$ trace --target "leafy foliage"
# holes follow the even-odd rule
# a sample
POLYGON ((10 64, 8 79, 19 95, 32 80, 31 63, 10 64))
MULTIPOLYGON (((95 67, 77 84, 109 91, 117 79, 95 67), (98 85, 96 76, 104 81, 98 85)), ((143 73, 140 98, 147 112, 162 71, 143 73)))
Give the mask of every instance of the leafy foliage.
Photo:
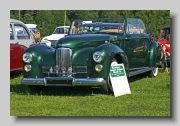
POLYGON ((70 22, 75 19, 97 18, 101 18, 120 17, 127 17, 132 18, 134 17, 142 19, 144 23, 147 30, 150 30, 154 32, 154 35, 156 39, 159 35, 160 29, 165 26, 170 25, 170 11, 168 10, 65 10, 16 10, 10 10, 10 18, 12 18, 20 20, 24 22, 25 23, 35 23, 39 29, 43 29, 41 31, 41 35, 43 36, 51 34, 55 28, 55 27, 63 25, 70 25, 70 22), (66 16, 66 20, 64 19, 66 16))

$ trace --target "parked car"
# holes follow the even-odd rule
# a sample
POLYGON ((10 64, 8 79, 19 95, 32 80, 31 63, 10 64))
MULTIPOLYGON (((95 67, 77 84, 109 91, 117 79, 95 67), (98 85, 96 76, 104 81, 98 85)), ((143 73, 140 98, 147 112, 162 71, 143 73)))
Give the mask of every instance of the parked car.
POLYGON ((28 28, 28 29, 32 31, 35 37, 39 40, 41 38, 40 31, 37 27, 37 25, 35 24, 25 24, 28 28))
MULTIPOLYGON (((111 64, 124 64, 127 77, 131 77, 140 74, 146 73, 153 77, 157 76, 158 72, 158 64, 160 60, 161 54, 161 50, 160 46, 157 41, 152 40, 152 36, 146 33, 146 29, 142 20, 137 18, 97 18, 99 19, 74 20, 71 24, 70 30, 67 36, 60 39, 56 42, 55 48, 43 45, 39 45, 31 47, 26 50, 23 55, 23 77, 21 81, 22 84, 28 85, 30 89, 38 91, 46 89, 50 86, 95 86, 100 87, 102 92, 108 94, 113 92, 111 81, 109 75, 111 64), (138 28, 134 27, 129 28, 128 24, 134 25, 134 23, 139 24, 138 28), (85 24, 84 21, 88 21, 85 24)), ((121 81, 118 82, 121 84, 121 81)))
POLYGON ((10 72, 18 71, 22 71, 23 70, 22 59, 23 52, 25 51, 27 47, 26 47, 23 45, 18 44, 14 44, 10 43, 10 72))
POLYGON ((163 44, 167 44, 168 43, 166 39, 166 37, 169 33, 170 35, 170 26, 164 26, 160 31, 160 33, 158 39, 158 43, 163 44))
POLYGON ((18 20, 12 19, 10 19, 10 43, 18 43, 27 47, 29 47, 31 44, 36 42, 36 41, 33 35, 29 30, 26 25, 22 22, 18 20))
POLYGON ((68 34, 70 26, 58 26, 60 27, 56 27, 54 31, 51 35, 43 37, 41 41, 41 43, 44 43, 49 46, 54 47, 55 47, 56 43, 57 40, 64 37, 64 36, 68 34))
POLYGON ((32 33, 32 32, 28 30, 28 29, 24 23, 18 20, 12 19, 10 19, 10 72, 19 71, 23 70, 22 59, 22 55, 26 48, 27 48, 32 44, 35 42, 35 38, 32 33))
MULTIPOLYGON (((166 38, 169 33, 170 35, 170 26, 164 26, 160 31, 160 33, 158 39, 158 43, 162 45, 167 44, 168 44, 168 42, 166 38)), ((165 61, 164 61, 165 59, 169 67, 170 65, 170 56, 165 56, 167 57, 163 56, 165 57, 161 59, 163 60, 160 61, 160 66, 163 67, 164 67, 164 65, 165 61)), ((170 53, 170 49, 168 52, 170 53)))

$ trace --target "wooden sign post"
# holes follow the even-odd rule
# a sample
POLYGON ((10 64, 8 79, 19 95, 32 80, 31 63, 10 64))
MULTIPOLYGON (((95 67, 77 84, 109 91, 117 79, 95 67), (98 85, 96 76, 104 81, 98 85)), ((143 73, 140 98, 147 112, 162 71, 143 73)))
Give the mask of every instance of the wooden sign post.
POLYGON ((129 85, 126 74, 124 67, 124 65, 122 64, 112 64, 110 70, 110 76, 111 82, 113 89, 115 97, 127 94, 131 94, 130 88, 129 85))

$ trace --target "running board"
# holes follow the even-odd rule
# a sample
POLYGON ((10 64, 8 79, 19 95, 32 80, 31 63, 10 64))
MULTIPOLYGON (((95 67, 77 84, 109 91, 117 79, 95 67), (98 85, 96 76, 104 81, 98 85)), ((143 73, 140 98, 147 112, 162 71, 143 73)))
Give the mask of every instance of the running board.
POLYGON ((131 71, 129 72, 129 76, 127 77, 129 77, 140 74, 150 71, 154 69, 154 67, 150 67, 152 68, 146 67, 148 68, 144 68, 137 70, 131 71))

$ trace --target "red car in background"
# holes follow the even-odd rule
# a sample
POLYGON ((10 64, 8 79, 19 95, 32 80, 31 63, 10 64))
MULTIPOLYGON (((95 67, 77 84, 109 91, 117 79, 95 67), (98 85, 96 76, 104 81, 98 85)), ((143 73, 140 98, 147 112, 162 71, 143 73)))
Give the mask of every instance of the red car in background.
MULTIPOLYGON (((170 35, 170 26, 164 26, 160 31, 160 33, 158 39, 158 43, 164 45, 164 44, 168 44, 168 42, 166 38, 169 33, 170 35)), ((166 56, 168 57, 165 57, 166 62, 169 64, 170 67, 170 56, 166 56)), ((170 54, 170 51, 169 52, 170 54)), ((162 67, 163 67, 163 66, 162 65, 162 67)))
POLYGON ((158 39, 158 43, 161 44, 167 44, 168 43, 166 39, 166 37, 169 33, 170 35, 170 26, 166 26, 161 29, 160 34, 158 39))
POLYGON ((24 23, 18 20, 12 19, 10 19, 10 72, 20 71, 23 70, 22 61, 22 56, 25 50, 29 47, 36 42, 36 40, 33 34, 27 27, 24 23))
POLYGON ((22 56, 27 47, 23 45, 10 43, 10 72, 19 71, 23 70, 22 60, 22 56))

